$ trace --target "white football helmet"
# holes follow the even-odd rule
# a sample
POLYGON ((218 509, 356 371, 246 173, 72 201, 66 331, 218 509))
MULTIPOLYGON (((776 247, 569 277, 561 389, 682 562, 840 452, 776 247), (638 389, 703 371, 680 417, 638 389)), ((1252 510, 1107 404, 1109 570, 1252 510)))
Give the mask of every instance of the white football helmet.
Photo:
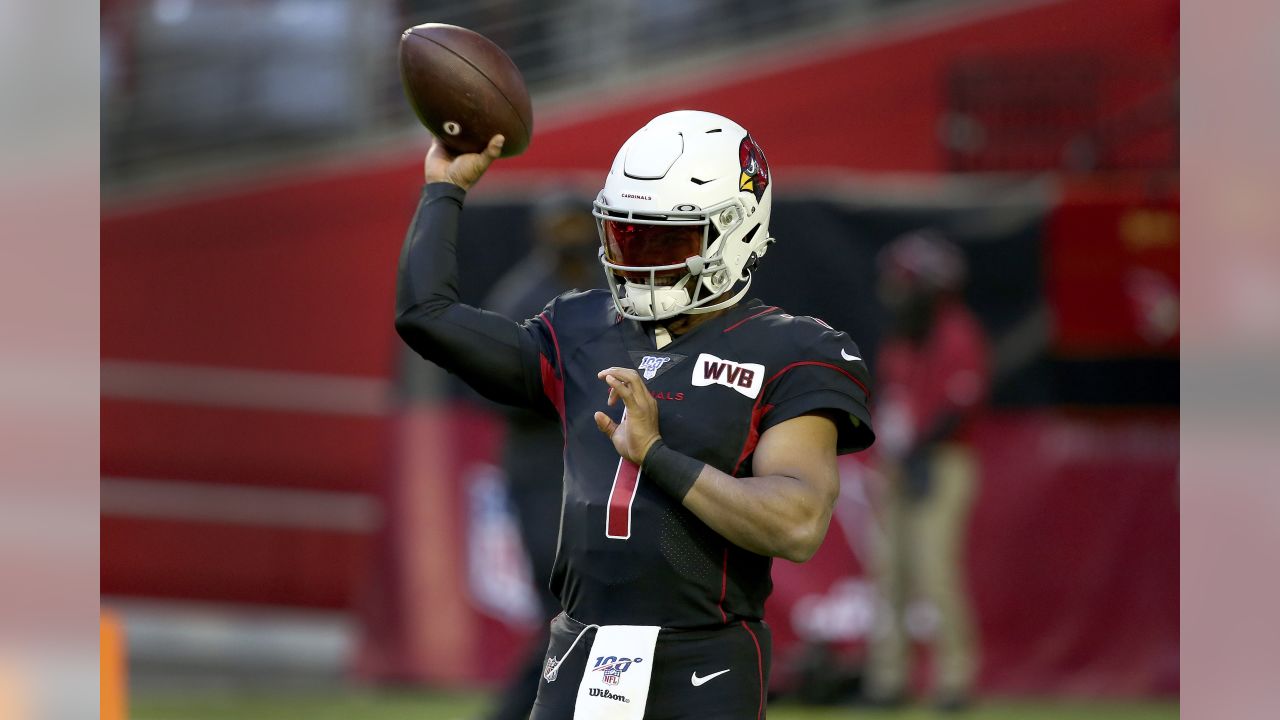
POLYGON ((600 258, 619 314, 635 320, 659 320, 685 313, 704 313, 732 306, 747 293, 755 265, 773 239, 769 234, 772 185, 769 167, 759 146, 743 127, 724 117, 712 113, 685 110, 659 115, 628 139, 620 149, 593 208, 601 240, 600 258), (740 290, 725 298, 738 282, 745 281, 740 290))

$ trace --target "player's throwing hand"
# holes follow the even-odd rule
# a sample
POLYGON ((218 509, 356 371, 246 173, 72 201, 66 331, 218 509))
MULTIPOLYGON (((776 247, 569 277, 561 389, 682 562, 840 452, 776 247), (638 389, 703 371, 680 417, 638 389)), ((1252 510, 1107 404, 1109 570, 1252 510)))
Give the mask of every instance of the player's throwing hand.
POLYGON ((501 135, 495 135, 483 152, 454 155, 437 138, 433 142, 424 161, 424 174, 426 183, 441 182, 449 182, 467 191, 476 183, 494 160, 500 157, 505 138, 501 135))
POLYGON ((637 371, 629 368, 613 367, 600 371, 597 376, 610 387, 607 405, 612 406, 621 398, 626 410, 620 423, 615 422, 603 412, 597 411, 594 416, 597 427, 611 439, 616 450, 623 458, 637 465, 641 464, 648 450, 659 438, 657 404, 637 371))

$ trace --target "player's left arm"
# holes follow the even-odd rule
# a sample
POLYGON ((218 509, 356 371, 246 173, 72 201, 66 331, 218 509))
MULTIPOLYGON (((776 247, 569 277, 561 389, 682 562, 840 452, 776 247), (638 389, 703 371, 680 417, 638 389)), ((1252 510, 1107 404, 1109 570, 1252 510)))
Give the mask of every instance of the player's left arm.
POLYGON ((798 416, 768 429, 761 437, 753 459, 754 476, 738 478, 703 464, 696 480, 683 500, 684 505, 710 527, 732 542, 757 554, 780 557, 795 562, 804 562, 814 555, 825 537, 839 492, 839 476, 836 460, 837 427, 830 418, 815 414, 798 416))
POLYGON ((658 406, 635 369, 613 367, 599 373, 610 387, 609 404, 622 400, 627 410, 620 424, 598 411, 595 417, 598 429, 610 436, 620 455, 642 467, 643 475, 677 498, 703 522, 730 541, 757 554, 803 562, 812 557, 824 539, 839 490, 836 422, 822 414, 804 414, 772 426, 761 435, 753 460, 754 477, 735 477, 665 446, 658 432, 658 406))

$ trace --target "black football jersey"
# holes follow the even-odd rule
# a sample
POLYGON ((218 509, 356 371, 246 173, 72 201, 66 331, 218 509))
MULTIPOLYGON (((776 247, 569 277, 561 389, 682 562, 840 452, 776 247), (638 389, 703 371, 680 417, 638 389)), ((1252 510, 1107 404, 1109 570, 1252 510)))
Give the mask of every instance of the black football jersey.
POLYGON ((847 335, 814 318, 793 316, 757 301, 744 302, 657 349, 650 325, 620 318, 607 291, 590 291, 559 296, 524 327, 535 340, 537 357, 525 357, 528 375, 562 419, 565 435, 563 505, 552 587, 569 615, 583 622, 693 628, 762 617, 771 588, 771 560, 736 546, 705 525, 681 503, 645 479, 636 466, 620 458, 608 438, 596 428, 592 413, 600 409, 619 421, 624 406, 606 407, 608 388, 596 375, 612 365, 637 368, 658 404, 661 435, 668 446, 737 477, 752 476, 752 455, 759 437, 772 426, 804 414, 823 412, 837 420, 840 454, 864 449, 874 440, 868 411, 869 377, 859 350, 847 335))

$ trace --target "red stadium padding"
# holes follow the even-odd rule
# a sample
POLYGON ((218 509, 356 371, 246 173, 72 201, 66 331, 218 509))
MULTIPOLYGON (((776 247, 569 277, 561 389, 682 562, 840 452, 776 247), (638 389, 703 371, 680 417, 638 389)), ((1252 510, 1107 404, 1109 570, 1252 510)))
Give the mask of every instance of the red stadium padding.
POLYGON ((422 175, 405 170, 330 175, 270 189, 261 188, 160 207, 105 215, 102 226, 102 357, 108 358, 210 366, 224 366, 389 378, 397 345, 389 321, 398 248, 418 195, 422 175))
POLYGON ((1123 187, 1110 182, 1103 191, 1085 184, 1067 185, 1046 226, 1046 289, 1054 314, 1055 352, 1061 356, 1093 357, 1177 354, 1179 339, 1179 288, 1180 252, 1178 195, 1150 187, 1120 191, 1123 187))
POLYGON ((350 608, 360 600, 360 589, 367 586, 368 561, 372 551, 372 535, 360 533, 104 516, 101 522, 101 592, 106 595, 278 605, 331 609, 350 608))
MULTIPOLYGON (((1005 413, 980 421, 973 434, 982 467, 969 536, 967 572, 980 627, 982 666, 980 684, 989 691, 1014 694, 1059 693, 1086 695, 1171 694, 1178 689, 1179 602, 1178 598, 1177 417, 1173 412, 1005 413)), ((877 482, 859 461, 844 463, 845 487, 834 525, 818 555, 804 566, 775 562, 775 593, 768 610, 774 628, 781 683, 789 682, 788 661, 796 659, 797 641, 828 633, 856 666, 871 616, 862 562, 875 522, 858 497, 877 482)))
POLYGON ((390 464, 389 418, 192 406, 104 398, 101 412, 102 474, 115 477, 259 485, 288 488, 374 492, 386 477, 390 464))
POLYGON ((495 505, 492 491, 479 497, 475 491, 483 485, 494 490, 493 461, 500 447, 503 427, 492 414, 469 404, 410 407, 397 419, 394 432, 398 480, 384 488, 385 517, 377 540, 379 553, 358 607, 362 633, 360 650, 353 663, 355 673, 365 679, 471 685, 502 681, 519 662, 532 632, 527 623, 550 621, 531 615, 518 622, 503 611, 513 609, 510 601, 527 589, 528 576, 518 572, 525 561, 517 541, 502 529, 513 530, 512 517, 495 505))

